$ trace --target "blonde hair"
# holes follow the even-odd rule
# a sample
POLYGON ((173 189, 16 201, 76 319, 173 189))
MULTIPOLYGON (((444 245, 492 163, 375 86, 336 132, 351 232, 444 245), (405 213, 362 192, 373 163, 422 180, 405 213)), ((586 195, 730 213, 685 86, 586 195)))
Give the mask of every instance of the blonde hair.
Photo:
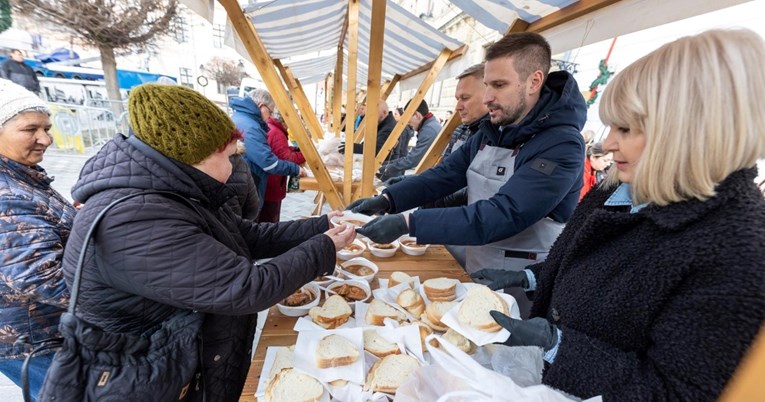
MULTIPOLYGON (((607 87, 600 103, 600 118, 607 126, 628 128, 645 136, 645 147, 636 167, 631 185, 633 201, 637 203, 651 202, 660 205, 691 199, 704 200, 716 194, 714 188, 734 171, 755 166, 757 159, 765 157, 765 110, 761 103, 765 97, 765 60, 765 43, 755 32, 743 30, 711 30, 698 35, 681 38, 662 47, 638 60, 619 73, 607 87)), ((608 180, 612 186, 618 180, 613 171, 608 180)))

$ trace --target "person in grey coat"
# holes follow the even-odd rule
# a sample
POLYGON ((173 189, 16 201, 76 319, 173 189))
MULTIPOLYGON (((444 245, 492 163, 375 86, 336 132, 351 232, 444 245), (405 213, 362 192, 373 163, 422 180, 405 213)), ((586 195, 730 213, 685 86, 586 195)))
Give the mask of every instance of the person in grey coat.
POLYGON ((151 190, 172 192, 188 199, 195 207, 161 194, 149 194, 127 200, 110 210, 96 230, 83 270, 78 305, 78 317, 113 333, 146 334, 179 310, 195 310, 205 314, 200 334, 202 341, 202 387, 192 386, 185 400, 232 401, 239 399, 248 371, 258 312, 269 308, 318 276, 334 271, 336 250, 350 243, 355 235, 352 228, 330 229, 329 217, 337 214, 275 224, 260 224, 238 217, 226 203, 237 194, 226 183, 233 169, 229 160, 242 134, 223 111, 196 91, 182 86, 145 84, 132 90, 129 98, 130 136, 118 135, 85 164, 72 193, 75 200, 85 204, 76 217, 64 258, 63 269, 68 284, 72 283, 84 236, 97 214, 113 201, 126 195, 151 190), (254 260, 272 257, 268 262, 255 265, 254 260))
MULTIPOLYGON (((417 142, 414 148, 405 156, 385 162, 380 169, 380 179, 384 181, 390 178, 403 175, 406 170, 414 168, 417 166, 442 128, 438 120, 430 111, 426 102, 422 100, 409 122, 410 127, 417 131, 417 142)), ((406 107, 410 106, 408 101, 406 107)))

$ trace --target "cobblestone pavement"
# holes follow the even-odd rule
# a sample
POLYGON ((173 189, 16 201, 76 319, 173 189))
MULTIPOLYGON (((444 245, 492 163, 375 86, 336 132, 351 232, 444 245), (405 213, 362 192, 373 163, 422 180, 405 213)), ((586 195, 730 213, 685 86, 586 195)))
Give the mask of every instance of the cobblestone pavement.
MULTIPOLYGON (((70 153, 51 149, 46 152, 43 162, 39 164, 55 179, 52 184, 54 188, 71 201, 71 189, 78 179, 80 170, 90 156, 70 153)), ((288 193, 282 204, 281 221, 296 219, 310 214, 314 206, 313 200, 316 195, 316 191, 305 191, 307 192, 288 193)), ((4 375, 0 374, 0 399, 4 402, 23 402, 20 389, 4 375)), ((325 205, 323 213, 328 211, 327 205, 325 205)), ((255 340, 256 345, 259 337, 259 332, 255 340)), ((261 326, 264 319, 259 319, 261 326)))

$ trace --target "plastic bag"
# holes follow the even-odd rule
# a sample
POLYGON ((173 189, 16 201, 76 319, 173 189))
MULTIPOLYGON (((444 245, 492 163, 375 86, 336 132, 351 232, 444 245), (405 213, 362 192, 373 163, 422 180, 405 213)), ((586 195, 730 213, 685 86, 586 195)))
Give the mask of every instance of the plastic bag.
POLYGON ((341 144, 341 139, 332 135, 328 135, 317 142, 317 150, 325 166, 330 167, 342 167, 344 164, 344 156, 339 151, 339 147, 341 144))
MULTIPOLYGON (((456 347, 434 335, 427 337, 428 342, 432 339, 438 340, 442 348, 428 348, 434 364, 417 369, 410 375, 408 380, 399 387, 395 398, 396 402, 435 401, 441 402, 456 401, 482 402, 486 401, 565 402, 574 400, 551 388, 544 385, 535 385, 528 387, 521 387, 508 377, 486 368, 456 347)), ((515 354, 514 359, 521 361, 530 357, 530 353, 515 354)), ((508 358, 512 353, 501 352, 500 361, 508 358)), ((587 401, 598 401, 600 396, 587 401)))

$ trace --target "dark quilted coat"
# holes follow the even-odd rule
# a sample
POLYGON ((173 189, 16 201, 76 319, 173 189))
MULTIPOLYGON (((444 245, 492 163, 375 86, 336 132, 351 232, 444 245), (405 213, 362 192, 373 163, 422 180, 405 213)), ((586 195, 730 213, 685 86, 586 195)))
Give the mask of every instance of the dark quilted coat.
POLYGON ((538 280, 531 316, 545 316, 562 330, 562 340, 555 360, 544 373, 543 382, 577 396, 586 397, 602 394, 605 401, 712 401, 718 398, 765 319, 765 201, 753 183, 756 172, 752 169, 734 172, 717 187, 717 195, 705 201, 691 200, 660 207, 649 205, 634 215, 621 208, 603 206, 610 193, 599 189, 591 191, 584 199, 551 250, 551 254, 545 262, 531 267, 538 280))
POLYGON ((113 332, 143 333, 150 330, 178 309, 192 309, 206 313, 202 331, 205 387, 208 401, 233 401, 239 398, 249 365, 257 312, 271 306, 317 276, 334 268, 335 248, 330 238, 322 233, 328 229, 327 217, 275 224, 259 224, 238 218, 224 202, 234 194, 230 189, 197 170, 164 157, 133 136, 126 139, 118 135, 85 165, 73 190, 73 197, 86 205, 77 215, 64 258, 64 271, 67 282, 71 284, 83 237, 96 214, 110 202, 126 194, 148 189, 173 191, 197 202, 202 216, 180 202, 160 195, 137 197, 118 205, 105 217, 95 234, 95 246, 89 248, 78 304, 78 314, 87 321, 113 332), (253 266, 253 258, 275 257, 267 263, 253 266))

